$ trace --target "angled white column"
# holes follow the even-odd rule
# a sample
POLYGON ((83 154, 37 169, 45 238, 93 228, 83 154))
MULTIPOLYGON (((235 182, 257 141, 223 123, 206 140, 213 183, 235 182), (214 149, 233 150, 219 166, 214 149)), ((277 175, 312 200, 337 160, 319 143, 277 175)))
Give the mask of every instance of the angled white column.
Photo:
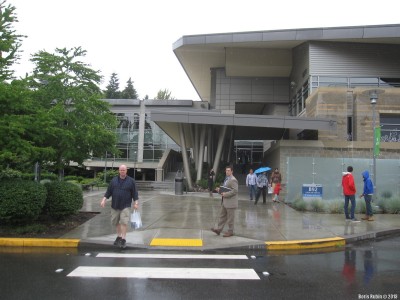
POLYGON ((186 146, 186 143, 184 133, 183 126, 180 122, 179 125, 179 132, 181 144, 181 149, 183 162, 184 168, 184 173, 187 180, 189 190, 192 190, 193 188, 192 182, 190 174, 189 163, 186 146))
POLYGON ((145 107, 144 100, 142 100, 141 102, 140 100, 140 105, 139 124, 139 128, 138 147, 137 162, 143 162, 144 142, 145 119, 145 107))
POLYGON ((198 160, 197 177, 196 179, 197 181, 201 179, 202 171, 203 167, 204 155, 205 142, 206 132, 206 126, 204 125, 203 124, 200 128, 200 139, 199 143, 198 160))
POLYGON ((224 124, 220 129, 220 133, 219 135, 217 148, 216 155, 215 155, 213 168, 215 173, 219 172, 218 171, 219 165, 221 158, 222 151, 224 143, 225 136, 227 128, 226 124, 225 126, 224 124))
POLYGON ((192 141, 193 149, 192 147, 193 153, 193 159, 195 163, 195 168, 197 171, 198 167, 198 162, 199 144, 199 125, 197 124, 193 124, 191 125, 192 131, 191 129, 192 135, 192 141))
POLYGON ((214 133, 211 125, 208 125, 207 145, 207 159, 209 167, 213 164, 213 154, 212 156, 213 150, 213 143, 214 133))
POLYGON ((233 148, 234 140, 233 141, 234 133, 234 128, 231 128, 230 133, 230 137, 228 146, 227 151, 227 161, 230 162, 231 162, 232 148, 233 148))

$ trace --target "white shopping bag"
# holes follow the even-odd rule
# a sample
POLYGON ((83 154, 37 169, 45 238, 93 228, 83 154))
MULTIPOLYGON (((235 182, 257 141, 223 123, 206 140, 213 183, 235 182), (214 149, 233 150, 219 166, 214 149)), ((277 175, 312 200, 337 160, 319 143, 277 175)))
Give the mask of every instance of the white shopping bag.
POLYGON ((272 186, 270 185, 268 185, 268 194, 272 194, 273 192, 272 186))
POLYGON ((131 215, 131 227, 134 229, 138 229, 142 227, 142 224, 140 212, 136 210, 134 210, 131 215))

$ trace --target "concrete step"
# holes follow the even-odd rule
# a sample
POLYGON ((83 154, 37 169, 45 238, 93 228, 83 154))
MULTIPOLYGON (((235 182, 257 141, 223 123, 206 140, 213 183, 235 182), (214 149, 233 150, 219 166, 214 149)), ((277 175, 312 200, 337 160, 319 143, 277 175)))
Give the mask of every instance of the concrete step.
POLYGON ((174 182, 172 181, 164 181, 160 182, 156 181, 136 181, 136 185, 137 185, 139 191, 142 190, 174 190, 174 182))

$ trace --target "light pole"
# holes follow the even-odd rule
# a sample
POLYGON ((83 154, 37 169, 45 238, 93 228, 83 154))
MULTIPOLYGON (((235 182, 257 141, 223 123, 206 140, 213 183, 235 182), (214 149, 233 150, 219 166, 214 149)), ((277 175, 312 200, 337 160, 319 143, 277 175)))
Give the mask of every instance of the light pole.
POLYGON ((378 98, 376 91, 371 91, 370 94, 370 102, 372 106, 373 122, 373 145, 372 149, 373 157, 373 181, 375 198, 375 200, 377 196, 376 177, 377 177, 376 172, 376 153, 375 149, 376 139, 376 119, 375 110, 378 98))

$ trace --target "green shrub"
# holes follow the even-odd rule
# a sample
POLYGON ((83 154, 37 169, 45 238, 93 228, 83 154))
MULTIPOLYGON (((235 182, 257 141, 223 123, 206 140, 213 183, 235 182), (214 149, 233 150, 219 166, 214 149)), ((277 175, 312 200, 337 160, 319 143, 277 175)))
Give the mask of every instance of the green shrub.
POLYGON ((22 179, 24 180, 31 181, 29 180, 34 180, 35 178, 35 174, 33 173, 23 173, 21 176, 22 179))
POLYGON ((45 225, 41 224, 31 224, 21 227, 13 228, 12 231, 19 235, 30 234, 37 234, 41 233, 46 232, 47 228, 45 225))
POLYGON ((58 180, 58 175, 54 174, 55 173, 42 172, 40 175, 41 180, 46 179, 52 180, 53 181, 58 180))
MULTIPOLYGON (((111 170, 107 170, 106 175, 106 182, 109 183, 112 179, 114 177, 119 175, 119 171, 117 170, 113 170, 109 169, 111 170)), ((102 182, 104 182, 104 172, 98 172, 96 176, 96 180, 102 182)))
POLYGON ((299 198, 295 200, 292 205, 296 210, 301 211, 306 211, 307 209, 307 204, 303 199, 299 199, 299 198))
POLYGON ((400 200, 399 198, 395 199, 393 198, 391 199, 390 199, 388 207, 389 207, 389 212, 392 214, 396 214, 400 213, 400 200))
POLYGON ((0 173, 0 180, 18 179, 21 179, 22 177, 22 172, 12 169, 7 168, 7 169, 2 170, 0 173))
POLYGON ((79 176, 71 175, 66 176, 64 177, 64 181, 75 181, 79 183, 83 181, 84 179, 83 177, 79 176))
POLYGON ((386 198, 384 199, 388 199, 392 197, 392 192, 390 191, 384 191, 381 193, 381 197, 386 198))
POLYGON ((330 213, 343 214, 344 212, 344 200, 340 199, 336 199, 336 200, 329 201, 328 208, 329 206, 329 211, 330 213))
POLYGON ((37 182, 18 180, 9 180, 5 181, 0 181, 0 223, 9 224, 27 224, 36 220, 39 216, 45 204, 47 191, 45 187, 37 182))
POLYGON ((47 190, 47 197, 43 212, 48 215, 55 218, 60 218, 71 215, 77 212, 82 207, 83 203, 83 194, 81 188, 77 185, 70 183, 66 182, 54 181, 55 182, 45 183, 45 186, 47 190))
MULTIPOLYGON (((400 213, 400 198, 392 198, 388 199, 381 198, 374 202, 374 204, 375 204, 380 208, 382 213, 396 214, 400 213)), ((375 208, 375 205, 373 205, 373 208, 375 208)))
POLYGON ((206 179, 200 179, 197 183, 201 188, 206 189, 208 188, 208 180, 206 179))
POLYGON ((310 207, 311 211, 318 212, 323 212, 325 210, 325 206, 322 200, 317 199, 310 201, 310 207))

